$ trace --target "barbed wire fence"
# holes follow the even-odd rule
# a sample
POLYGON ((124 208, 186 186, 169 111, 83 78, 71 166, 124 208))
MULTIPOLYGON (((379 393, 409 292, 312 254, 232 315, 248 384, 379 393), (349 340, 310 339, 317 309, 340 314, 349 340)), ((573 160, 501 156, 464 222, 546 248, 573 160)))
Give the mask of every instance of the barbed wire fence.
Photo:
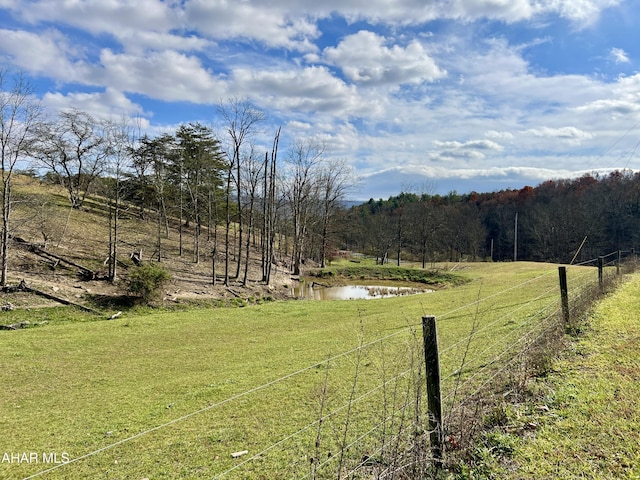
MULTIPOLYGON (((123 439, 27 477, 34 478, 78 463, 202 415, 212 415, 226 420, 245 414, 253 417, 254 432, 244 428, 245 449, 219 454, 216 462, 202 471, 198 478, 232 479, 273 478, 322 479, 390 479, 427 478, 439 469, 469 459, 469 449, 480 431, 492 422, 499 422, 504 402, 517 401, 525 394, 528 380, 547 371, 552 357, 569 329, 563 314, 556 274, 551 271, 501 290, 485 292, 479 290, 476 300, 444 312, 437 312, 441 417, 437 434, 441 445, 434 445, 433 416, 427 396, 425 348, 421 321, 407 322, 406 326, 385 336, 368 341, 362 331, 356 347, 330 356, 324 360, 123 439), (280 395, 286 391, 291 402, 305 404, 301 410, 286 410, 292 403, 283 401, 282 411, 264 411, 246 405, 259 403, 254 396, 280 395), (270 435, 257 435, 272 417, 289 416, 288 431, 270 430, 270 435)), ((623 265, 620 252, 614 253, 569 267, 569 314, 572 319, 580 318, 598 295, 607 292, 621 275, 635 269, 635 254, 627 255, 623 265)))

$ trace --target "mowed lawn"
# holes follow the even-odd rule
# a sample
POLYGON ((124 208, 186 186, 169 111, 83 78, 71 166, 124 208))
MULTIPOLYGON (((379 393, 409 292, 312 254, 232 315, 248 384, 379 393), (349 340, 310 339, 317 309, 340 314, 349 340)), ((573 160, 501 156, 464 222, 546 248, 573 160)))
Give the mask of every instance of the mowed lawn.
MULTIPOLYGON (((283 440, 317 418, 324 396, 337 404, 350 396, 356 366, 364 386, 380 382, 381 372, 394 369, 390 362, 402 363, 412 341, 421 336, 420 320, 423 315, 444 316, 439 326, 441 349, 453 345, 484 323, 493 325, 482 334, 492 341, 520 325, 513 318, 537 307, 530 300, 545 294, 553 303, 557 281, 557 265, 521 262, 516 264, 466 264, 455 270, 472 281, 464 285, 428 294, 387 299, 351 301, 280 301, 239 308, 195 309, 187 312, 157 313, 106 320, 52 323, 46 326, 0 333, 0 455, 37 454, 39 462, 0 462, 0 478, 24 478, 56 467, 49 454, 57 454, 57 460, 71 462, 42 474, 41 478, 213 478, 242 462, 230 454, 247 449, 249 456, 273 446, 269 453, 227 474, 225 478, 289 478, 293 472, 301 478, 308 469, 315 439, 314 427, 285 445, 283 440), (356 360, 354 355, 338 355, 381 338, 389 338, 384 351, 356 360), (514 309, 519 313, 496 324, 497 316, 514 309), (329 373, 322 362, 331 357, 329 373), (486 297, 491 298, 479 306, 475 301, 486 297), (42 454, 48 454, 49 463, 42 462, 42 454)), ((440 361, 444 377, 460 366, 452 351, 440 361)), ((576 274, 596 275, 596 271, 575 269, 576 274)))

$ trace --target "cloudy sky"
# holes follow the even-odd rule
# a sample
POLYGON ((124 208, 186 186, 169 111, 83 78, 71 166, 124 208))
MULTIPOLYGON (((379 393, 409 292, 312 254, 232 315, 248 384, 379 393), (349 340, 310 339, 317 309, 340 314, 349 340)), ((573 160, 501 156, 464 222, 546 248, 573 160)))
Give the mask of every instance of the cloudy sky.
POLYGON ((361 179, 355 199, 381 198, 407 190, 435 193, 486 191, 537 185, 548 178, 566 178, 618 168, 640 169, 636 148, 640 140, 640 6, 633 0, 209 0, 0 0, 0 68, 25 72, 50 111, 75 107, 99 116, 135 116, 152 136, 193 120, 220 127, 215 105, 231 98, 247 98, 267 113, 256 142, 266 144, 281 124, 284 144, 295 139, 313 139, 327 143, 328 155, 347 160, 361 179))

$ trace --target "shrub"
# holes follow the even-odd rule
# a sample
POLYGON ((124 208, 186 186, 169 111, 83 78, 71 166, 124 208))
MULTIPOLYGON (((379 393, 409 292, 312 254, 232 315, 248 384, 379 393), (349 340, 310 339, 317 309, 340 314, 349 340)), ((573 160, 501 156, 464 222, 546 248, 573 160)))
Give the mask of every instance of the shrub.
POLYGON ((145 263, 130 272, 128 280, 128 289, 130 293, 137 296, 144 302, 149 302, 157 296, 164 284, 171 279, 171 275, 169 271, 159 264, 145 263))

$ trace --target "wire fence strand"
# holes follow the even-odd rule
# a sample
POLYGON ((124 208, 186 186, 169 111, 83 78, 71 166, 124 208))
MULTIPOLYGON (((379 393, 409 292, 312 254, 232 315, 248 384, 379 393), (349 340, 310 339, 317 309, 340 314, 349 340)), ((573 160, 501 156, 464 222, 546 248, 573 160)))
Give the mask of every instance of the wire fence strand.
MULTIPOLYGON (((441 358, 447 358, 449 368, 455 364, 455 350, 464 346, 467 350, 475 340, 484 339, 502 322, 520 319, 509 330, 480 348, 474 347, 470 355, 462 357, 463 364, 441 379, 445 383, 453 378, 462 379, 463 369, 472 370, 471 375, 456 385, 455 389, 444 396, 442 402, 447 404, 447 420, 463 406, 465 399, 472 398, 531 349, 535 342, 558 325, 556 320, 559 316, 558 300, 554 295, 555 287, 547 287, 541 292, 476 328, 475 320, 470 334, 457 339, 440 352, 441 358), (455 399, 460 392, 464 392, 462 401, 456 405, 455 399), (516 352, 513 357, 505 360, 506 355, 516 352)), ((411 323, 393 332, 334 355, 324 360, 302 368, 228 397, 166 422, 152 427, 59 464, 30 475, 27 480, 83 460, 135 440, 203 413, 257 393, 317 368, 329 366, 344 358, 409 333, 416 337, 415 330, 421 323, 411 323)), ((388 396, 387 387, 410 378, 413 374, 420 378, 423 359, 378 384, 351 398, 349 402, 304 425, 235 465, 215 475, 216 479, 225 477, 240 470, 248 464, 282 447, 291 440, 315 428, 345 412, 349 408, 382 391, 388 396)), ((456 313, 474 309, 469 315, 479 315, 478 306, 489 302, 503 295, 511 295, 518 289, 524 289, 539 281, 545 280, 555 272, 551 270, 517 284, 451 309, 439 315, 438 319, 451 320, 456 313)), ((382 429, 399 415, 405 415, 405 410, 410 406, 409 399, 400 397, 399 404, 394 388, 394 398, 390 405, 385 403, 385 408, 390 408, 390 414, 342 447, 349 450, 382 429)), ((593 270, 580 270, 598 259, 592 259, 570 267, 578 269, 572 277, 572 295, 580 296, 594 285, 593 270)), ((361 459, 347 472, 345 478, 353 475, 368 463, 361 459)), ((338 459, 334 457, 314 466, 319 469, 338 459)), ((404 469, 412 466, 409 462, 392 468, 404 469)), ((614 252, 599 258, 608 258, 619 253, 614 252)), ((618 256, 606 266, 617 264, 618 256)), ((381 478, 392 473, 378 472, 381 478)), ((424 402, 424 398, 412 401, 424 402)), ((407 389, 406 396, 412 392, 407 389)), ((338 471, 338 478, 343 478, 338 471)))

